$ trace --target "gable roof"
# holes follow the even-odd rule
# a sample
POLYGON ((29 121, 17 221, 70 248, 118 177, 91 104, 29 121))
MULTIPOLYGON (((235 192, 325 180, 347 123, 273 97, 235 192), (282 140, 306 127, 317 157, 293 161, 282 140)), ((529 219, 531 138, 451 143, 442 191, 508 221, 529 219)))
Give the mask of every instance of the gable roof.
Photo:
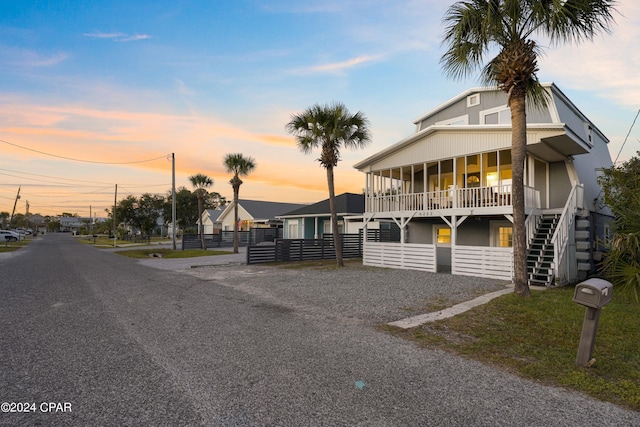
POLYGON ((220 215, 222 211, 219 207, 215 209, 207 209, 203 210, 201 218, 198 219, 197 223, 199 224, 201 220, 207 221, 208 220, 212 222, 212 223, 216 222, 220 215))
MULTIPOLYGON (((336 210, 339 216, 358 214, 362 214, 364 211, 364 206, 365 200, 363 194, 344 193, 336 196, 336 210)), ((322 214, 330 214, 329 198, 325 200, 279 215, 280 218, 287 217, 314 216, 322 214)))
MULTIPOLYGON (((254 221, 267 220, 275 220, 277 216, 285 212, 303 207, 306 205, 300 204, 274 202, 250 200, 239 200, 238 204, 252 216, 254 221)), ((232 212, 234 203, 230 202, 217 219, 221 221, 223 217, 227 215, 228 212, 232 212)))
MULTIPOLYGON (((448 132, 455 133, 461 130, 473 132, 511 132, 511 126, 501 125, 470 124, 460 125, 449 125, 436 123, 422 129, 419 125, 415 132, 402 140, 386 147, 363 160, 356 163, 352 166, 363 172, 374 163, 404 149, 413 144, 429 137, 438 132, 443 133, 448 132)), ((602 138, 604 142, 608 144, 608 139, 560 90, 554 83, 542 83, 543 87, 547 90, 550 97, 548 108, 556 110, 554 114, 559 115, 556 105, 559 99, 566 105, 567 109, 577 116, 602 138)), ((477 87, 469 89, 413 120, 415 125, 441 112, 472 94, 487 92, 503 92, 498 87, 477 87)), ((527 129, 562 134, 570 133, 575 134, 566 123, 562 122, 560 116, 548 123, 527 123, 527 129)), ((586 148, 580 146, 580 142, 575 142, 579 154, 586 153, 586 148)), ((558 155, 563 156, 577 153, 567 153, 556 150, 558 155)), ((575 137, 576 141, 580 141, 580 137, 575 137)))

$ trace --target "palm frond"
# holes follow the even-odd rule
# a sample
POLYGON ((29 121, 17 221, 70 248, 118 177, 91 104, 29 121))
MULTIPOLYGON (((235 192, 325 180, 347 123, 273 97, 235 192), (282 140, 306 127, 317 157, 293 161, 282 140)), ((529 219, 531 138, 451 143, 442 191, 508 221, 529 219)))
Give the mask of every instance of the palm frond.
POLYGON ((298 146, 305 154, 310 154, 315 148, 320 148, 320 157, 317 159, 324 168, 335 167, 340 159, 340 151, 341 147, 350 148, 362 148, 370 142, 369 123, 363 113, 359 112, 352 115, 343 103, 335 103, 324 105, 316 104, 299 114, 292 115, 290 121, 285 126, 285 130, 294 136, 298 146))
POLYGON ((248 175, 256 166, 255 160, 251 157, 245 156, 240 153, 234 153, 230 154, 226 154, 224 158, 223 163, 227 171, 234 174, 234 177, 243 176, 248 175))

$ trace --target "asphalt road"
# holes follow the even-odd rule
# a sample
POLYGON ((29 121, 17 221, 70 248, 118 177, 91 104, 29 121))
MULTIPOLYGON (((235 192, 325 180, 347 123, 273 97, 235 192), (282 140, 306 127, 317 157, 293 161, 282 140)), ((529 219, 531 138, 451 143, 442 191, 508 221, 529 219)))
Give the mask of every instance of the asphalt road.
MULTIPOLYGON (((79 244, 67 235, 49 234, 11 255, 0 255, 0 400, 3 404, 0 425, 25 425, 104 426, 108 425, 307 426, 610 426, 640 425, 640 414, 557 388, 545 387, 443 352, 425 350, 375 330, 377 311, 349 313, 342 301, 335 301, 336 311, 330 294, 314 298, 304 291, 312 280, 324 291, 322 274, 280 273, 274 270, 236 266, 175 272, 148 267, 143 263, 79 244)), ((374 304, 371 294, 363 297, 374 304)))

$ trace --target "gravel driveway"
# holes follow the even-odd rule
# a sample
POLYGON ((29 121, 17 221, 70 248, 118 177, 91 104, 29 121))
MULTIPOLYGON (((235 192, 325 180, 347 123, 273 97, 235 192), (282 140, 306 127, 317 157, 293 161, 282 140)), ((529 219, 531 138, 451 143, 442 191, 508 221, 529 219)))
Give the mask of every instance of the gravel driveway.
MULTIPOLYGON (((510 282, 473 277, 415 271, 366 267, 350 261, 345 268, 339 269, 306 267, 298 268, 293 263, 287 268, 281 266, 224 264, 187 268, 174 262, 175 270, 224 285, 258 297, 267 302, 309 313, 320 314, 324 316, 378 323, 397 320, 450 306, 509 286, 510 282)), ((161 267, 164 260, 145 261, 145 265, 161 267)), ((164 268, 171 264, 165 263, 164 268)))

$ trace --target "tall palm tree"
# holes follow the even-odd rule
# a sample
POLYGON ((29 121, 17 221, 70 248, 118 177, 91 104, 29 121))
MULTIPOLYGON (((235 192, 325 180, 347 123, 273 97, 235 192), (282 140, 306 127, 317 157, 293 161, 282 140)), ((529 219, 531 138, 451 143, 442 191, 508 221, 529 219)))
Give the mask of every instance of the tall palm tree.
POLYGON ((240 176, 246 176, 255 169, 256 165, 255 160, 250 157, 246 157, 239 153, 227 154, 224 158, 223 162, 227 172, 233 173, 233 178, 229 181, 233 188, 234 202, 234 245, 233 252, 238 253, 239 240, 238 235, 238 212, 239 190, 243 182, 240 178, 240 176))
POLYGON ((315 104, 299 114, 291 115, 291 120, 284 128, 297 139, 298 146, 304 153, 309 154, 316 148, 320 148, 320 156, 317 160, 326 169, 331 217, 331 226, 336 254, 337 266, 343 267, 342 248, 338 225, 335 201, 334 178, 333 169, 337 166, 342 148, 356 149, 365 147, 371 140, 368 120, 363 113, 359 112, 352 115, 342 103, 334 103, 330 105, 323 105, 315 104))
POLYGON ((200 173, 195 175, 190 176, 189 179, 195 190, 194 191, 196 194, 198 202, 199 228, 199 232, 201 243, 201 248, 206 249, 204 237, 204 224, 202 223, 203 205, 203 201, 208 193, 207 189, 213 186, 214 182, 212 178, 200 173))
POLYGON ((479 70, 483 83, 496 85, 507 93, 507 102, 511 112, 512 130, 513 220, 514 292, 519 295, 530 296, 526 267, 526 244, 524 198, 524 165, 526 154, 526 102, 531 101, 534 106, 541 107, 545 105, 547 95, 539 82, 536 74, 538 70, 537 60, 541 50, 532 36, 542 36, 554 43, 590 40, 602 31, 608 32, 613 21, 616 0, 468 0, 456 2, 447 10, 443 19, 446 26, 443 43, 447 49, 441 59, 444 71, 455 78, 461 78, 479 70), (484 58, 495 50, 499 50, 498 54, 483 66, 484 58))

